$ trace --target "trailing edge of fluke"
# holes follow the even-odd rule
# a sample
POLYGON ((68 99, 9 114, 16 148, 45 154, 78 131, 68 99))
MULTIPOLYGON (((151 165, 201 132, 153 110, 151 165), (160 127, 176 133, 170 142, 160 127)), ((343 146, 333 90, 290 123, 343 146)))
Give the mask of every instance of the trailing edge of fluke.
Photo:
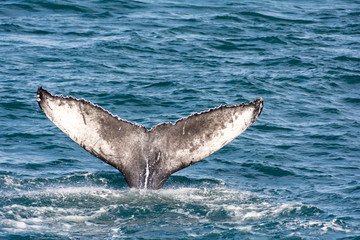
POLYGON ((131 188, 152 189, 160 189, 171 174, 193 164, 210 155, 224 146, 241 134, 259 117, 263 107, 263 100, 259 98, 247 104, 242 104, 231 106, 221 106, 200 113, 196 113, 172 123, 164 123, 154 126, 149 130, 143 126, 122 119, 114 115, 97 105, 83 99, 53 95, 40 86, 37 92, 37 100, 40 107, 47 117, 59 128, 74 141, 89 152, 120 171, 131 188))

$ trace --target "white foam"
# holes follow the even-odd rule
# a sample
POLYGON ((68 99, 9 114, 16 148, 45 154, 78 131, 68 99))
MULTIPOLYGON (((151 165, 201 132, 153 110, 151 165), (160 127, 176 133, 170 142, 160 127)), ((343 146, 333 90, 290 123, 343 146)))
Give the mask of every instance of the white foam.
POLYGON ((217 228, 232 228, 248 232, 257 231, 255 226, 260 222, 272 221, 272 219, 277 219, 283 228, 296 232, 305 229, 325 233, 329 231, 335 231, 348 232, 345 228, 334 221, 326 221, 320 220, 315 216, 310 220, 301 216, 302 209, 310 206, 299 203, 276 203, 268 197, 244 191, 231 190, 224 187, 220 188, 206 189, 189 188, 154 190, 122 189, 118 190, 95 186, 91 187, 71 186, 50 186, 42 190, 29 191, 21 190, 6 193, 11 198, 23 197, 35 203, 27 205, 17 204, 11 204, 0 209, 0 226, 9 233, 34 231, 67 234, 75 228, 80 232, 86 233, 90 229, 96 229, 96 231, 104 231, 113 236, 125 236, 120 227, 126 224, 143 224, 160 226, 157 221, 163 221, 167 224, 183 225, 184 228, 190 228, 195 224, 216 224, 217 228), (154 214, 161 218, 150 221, 146 214, 154 214), (125 216, 121 215, 120 209, 127 209, 125 216), (281 221, 284 214, 287 220, 281 221), (106 219, 115 219, 110 221, 106 219))

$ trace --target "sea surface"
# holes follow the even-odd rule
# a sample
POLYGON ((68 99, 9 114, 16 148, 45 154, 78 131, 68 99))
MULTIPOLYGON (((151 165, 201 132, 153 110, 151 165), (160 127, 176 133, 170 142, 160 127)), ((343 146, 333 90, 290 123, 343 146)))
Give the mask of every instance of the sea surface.
POLYGON ((224 1, 202 0, 117 1, 99 0, 1 0, 0 8, 0 239, 286 239, 360 239, 360 0, 283 1, 267 0, 224 1), (84 98, 127 120, 150 128, 162 122, 173 122, 188 115, 222 105, 240 104, 260 97, 264 98, 264 109, 258 120, 244 133, 222 149, 194 165, 172 175, 161 190, 130 190, 120 172, 91 155, 71 140, 49 121, 39 108, 36 99, 36 91, 40 85, 54 94, 84 98))

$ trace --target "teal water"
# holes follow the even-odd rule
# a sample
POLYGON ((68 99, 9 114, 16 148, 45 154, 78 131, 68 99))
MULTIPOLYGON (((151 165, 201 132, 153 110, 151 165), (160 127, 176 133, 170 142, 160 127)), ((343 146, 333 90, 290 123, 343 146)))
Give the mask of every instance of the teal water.
POLYGON ((3 0, 0 6, 0 239, 360 239, 360 1, 322 1, 209 1, 186 1, 28 0, 3 0), (160 191, 130 190, 119 172, 91 155, 70 140, 45 117, 36 103, 36 90, 41 85, 52 93, 84 98, 101 106, 122 118, 148 127, 170 121, 223 104, 232 105, 263 97, 264 109, 258 120, 243 134, 221 150, 196 164, 172 175, 160 191))

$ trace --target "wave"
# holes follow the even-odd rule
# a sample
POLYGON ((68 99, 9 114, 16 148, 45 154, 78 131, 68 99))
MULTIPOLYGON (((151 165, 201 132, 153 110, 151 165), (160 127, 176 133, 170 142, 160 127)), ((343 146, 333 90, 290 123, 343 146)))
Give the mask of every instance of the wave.
POLYGON ((256 170, 266 175, 274 176, 279 177, 288 176, 292 176, 296 174, 291 171, 275 166, 267 166, 263 164, 259 163, 244 163, 241 165, 247 168, 251 168, 256 170))
POLYGON ((260 19, 264 19, 269 21, 278 22, 299 23, 297 24, 312 24, 317 23, 313 20, 300 19, 281 17, 277 16, 268 14, 261 13, 253 11, 243 11, 238 13, 238 15, 242 16, 251 17, 253 20, 260 21, 260 19))

